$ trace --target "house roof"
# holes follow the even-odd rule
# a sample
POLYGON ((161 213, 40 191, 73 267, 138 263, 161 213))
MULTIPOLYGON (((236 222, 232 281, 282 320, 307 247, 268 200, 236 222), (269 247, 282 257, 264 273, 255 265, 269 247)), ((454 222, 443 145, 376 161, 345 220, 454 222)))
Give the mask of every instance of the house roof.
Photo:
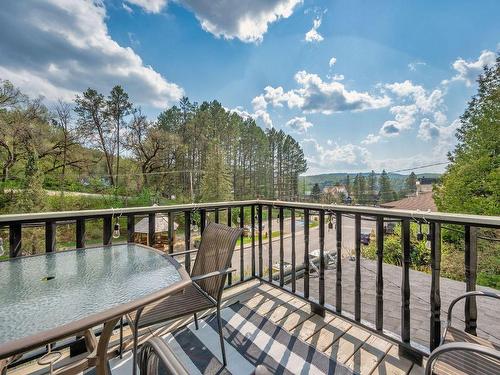
POLYGON ((380 205, 381 207, 398 209, 415 210, 437 212, 437 208, 434 201, 432 192, 424 192, 417 195, 405 198, 395 201, 387 202, 380 205))
MULTIPOLYGON (((168 216, 161 214, 156 214, 155 227, 155 233, 168 232, 168 216)), ((145 217, 137 223, 135 224, 134 233, 143 233, 147 234, 149 231, 149 218, 145 217)), ((177 230, 178 224, 174 221, 174 230, 177 230)))

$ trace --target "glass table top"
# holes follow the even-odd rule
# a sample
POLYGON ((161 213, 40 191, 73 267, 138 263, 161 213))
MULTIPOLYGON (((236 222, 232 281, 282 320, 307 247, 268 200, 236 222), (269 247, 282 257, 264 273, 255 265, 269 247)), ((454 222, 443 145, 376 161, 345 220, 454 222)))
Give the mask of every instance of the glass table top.
POLYGON ((105 247, 88 248, 84 250, 57 252, 31 257, 21 257, 0 263, 0 345, 5 343, 64 325, 128 302, 141 298, 181 281, 181 277, 174 264, 161 254, 145 247, 133 244, 125 244, 105 247))

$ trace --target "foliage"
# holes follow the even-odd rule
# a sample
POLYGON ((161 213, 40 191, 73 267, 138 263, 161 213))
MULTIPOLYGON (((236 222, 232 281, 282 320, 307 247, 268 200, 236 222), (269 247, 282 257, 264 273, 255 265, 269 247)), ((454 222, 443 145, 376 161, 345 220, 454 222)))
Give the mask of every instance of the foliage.
POLYGON ((312 189, 311 192, 311 198, 314 202, 318 202, 320 198, 321 192, 319 185, 320 184, 315 184, 312 189))
POLYGON ((221 151, 215 143, 211 148, 204 173, 201 182, 201 200, 206 202, 223 201, 230 200, 232 192, 230 174, 221 151))
POLYGON ((457 131, 458 143, 453 152, 449 154, 450 163, 442 179, 442 184, 435 189, 435 198, 438 208, 442 211, 491 215, 498 215, 500 211, 500 56, 498 56, 494 66, 486 68, 478 80, 478 92, 470 101, 466 110, 460 119, 460 125, 457 131))
POLYGON ((384 170, 383 169, 382 173, 379 178, 379 194, 381 202, 385 202, 390 201, 394 199, 393 191, 390 180, 386 171, 384 170))

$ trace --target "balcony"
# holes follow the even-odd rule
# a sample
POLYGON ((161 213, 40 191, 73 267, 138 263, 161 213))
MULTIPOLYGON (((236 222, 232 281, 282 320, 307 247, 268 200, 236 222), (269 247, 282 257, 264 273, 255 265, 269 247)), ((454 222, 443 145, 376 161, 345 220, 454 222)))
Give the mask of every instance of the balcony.
MULTIPOLYGON (((419 374, 427 356, 439 344, 448 305, 453 298, 465 291, 489 289, 477 286, 477 241, 480 228, 500 229, 500 217, 415 212, 367 207, 313 204, 292 202, 253 200, 248 201, 118 209, 0 216, 0 230, 9 231, 9 257, 22 256, 23 232, 38 227, 44 228, 45 239, 39 248, 47 252, 61 251, 57 240, 58 226, 72 227, 74 231, 74 247, 81 248, 91 243, 86 227, 96 220, 102 227, 102 244, 109 245, 114 241, 113 231, 116 218, 126 221, 126 240, 132 242, 135 238, 135 225, 141 218, 148 217, 147 243, 175 256, 189 272, 195 255, 185 251, 194 248, 196 233, 202 232, 207 222, 214 221, 247 228, 234 253, 232 265, 236 270, 227 280, 224 306, 228 307, 237 302, 284 330, 294 340, 299 339, 342 366, 357 373, 376 373, 419 374), (443 228, 450 225, 464 231, 464 261, 465 283, 442 278, 440 272, 443 228), (411 225, 421 224, 429 231, 430 273, 411 270, 411 225), (384 237, 389 235, 383 226, 390 222, 401 226, 401 265, 384 264, 384 237), (362 258, 362 237, 369 232, 377 247, 376 260, 362 258), (159 213, 168 219, 168 234, 165 242, 155 232, 159 213), (176 221, 183 222, 174 237, 176 221), (196 223, 198 231, 193 230, 193 217, 196 223)), ((479 301, 464 305, 459 317, 468 331, 495 341, 500 337, 499 327, 494 324, 495 310, 492 304, 479 301)), ((22 358, 10 365, 8 374, 43 373, 43 369, 34 363, 44 350, 37 349, 24 354, 22 358)), ((142 331, 141 342, 153 335, 164 335, 190 323, 190 317, 142 331)), ((68 362, 75 343, 71 338, 56 343, 68 362)), ((110 342, 109 355, 115 357, 120 337, 117 329, 110 342)), ((117 366, 128 358, 125 351, 123 358, 112 358, 111 363, 117 366)), ((130 340, 125 329, 124 343, 129 344, 130 340)))

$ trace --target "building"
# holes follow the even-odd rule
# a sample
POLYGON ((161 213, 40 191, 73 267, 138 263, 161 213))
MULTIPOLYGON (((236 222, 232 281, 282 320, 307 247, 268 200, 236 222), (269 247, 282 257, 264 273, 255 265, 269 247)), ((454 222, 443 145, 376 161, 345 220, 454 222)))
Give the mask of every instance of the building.
POLYGON ((433 183, 437 182, 437 179, 431 178, 427 178, 423 177, 423 178, 417 180, 416 185, 416 190, 415 194, 399 200, 395 201, 387 202, 380 205, 381 207, 386 208, 409 210, 414 210, 437 212, 437 207, 435 204, 432 191, 433 183))

